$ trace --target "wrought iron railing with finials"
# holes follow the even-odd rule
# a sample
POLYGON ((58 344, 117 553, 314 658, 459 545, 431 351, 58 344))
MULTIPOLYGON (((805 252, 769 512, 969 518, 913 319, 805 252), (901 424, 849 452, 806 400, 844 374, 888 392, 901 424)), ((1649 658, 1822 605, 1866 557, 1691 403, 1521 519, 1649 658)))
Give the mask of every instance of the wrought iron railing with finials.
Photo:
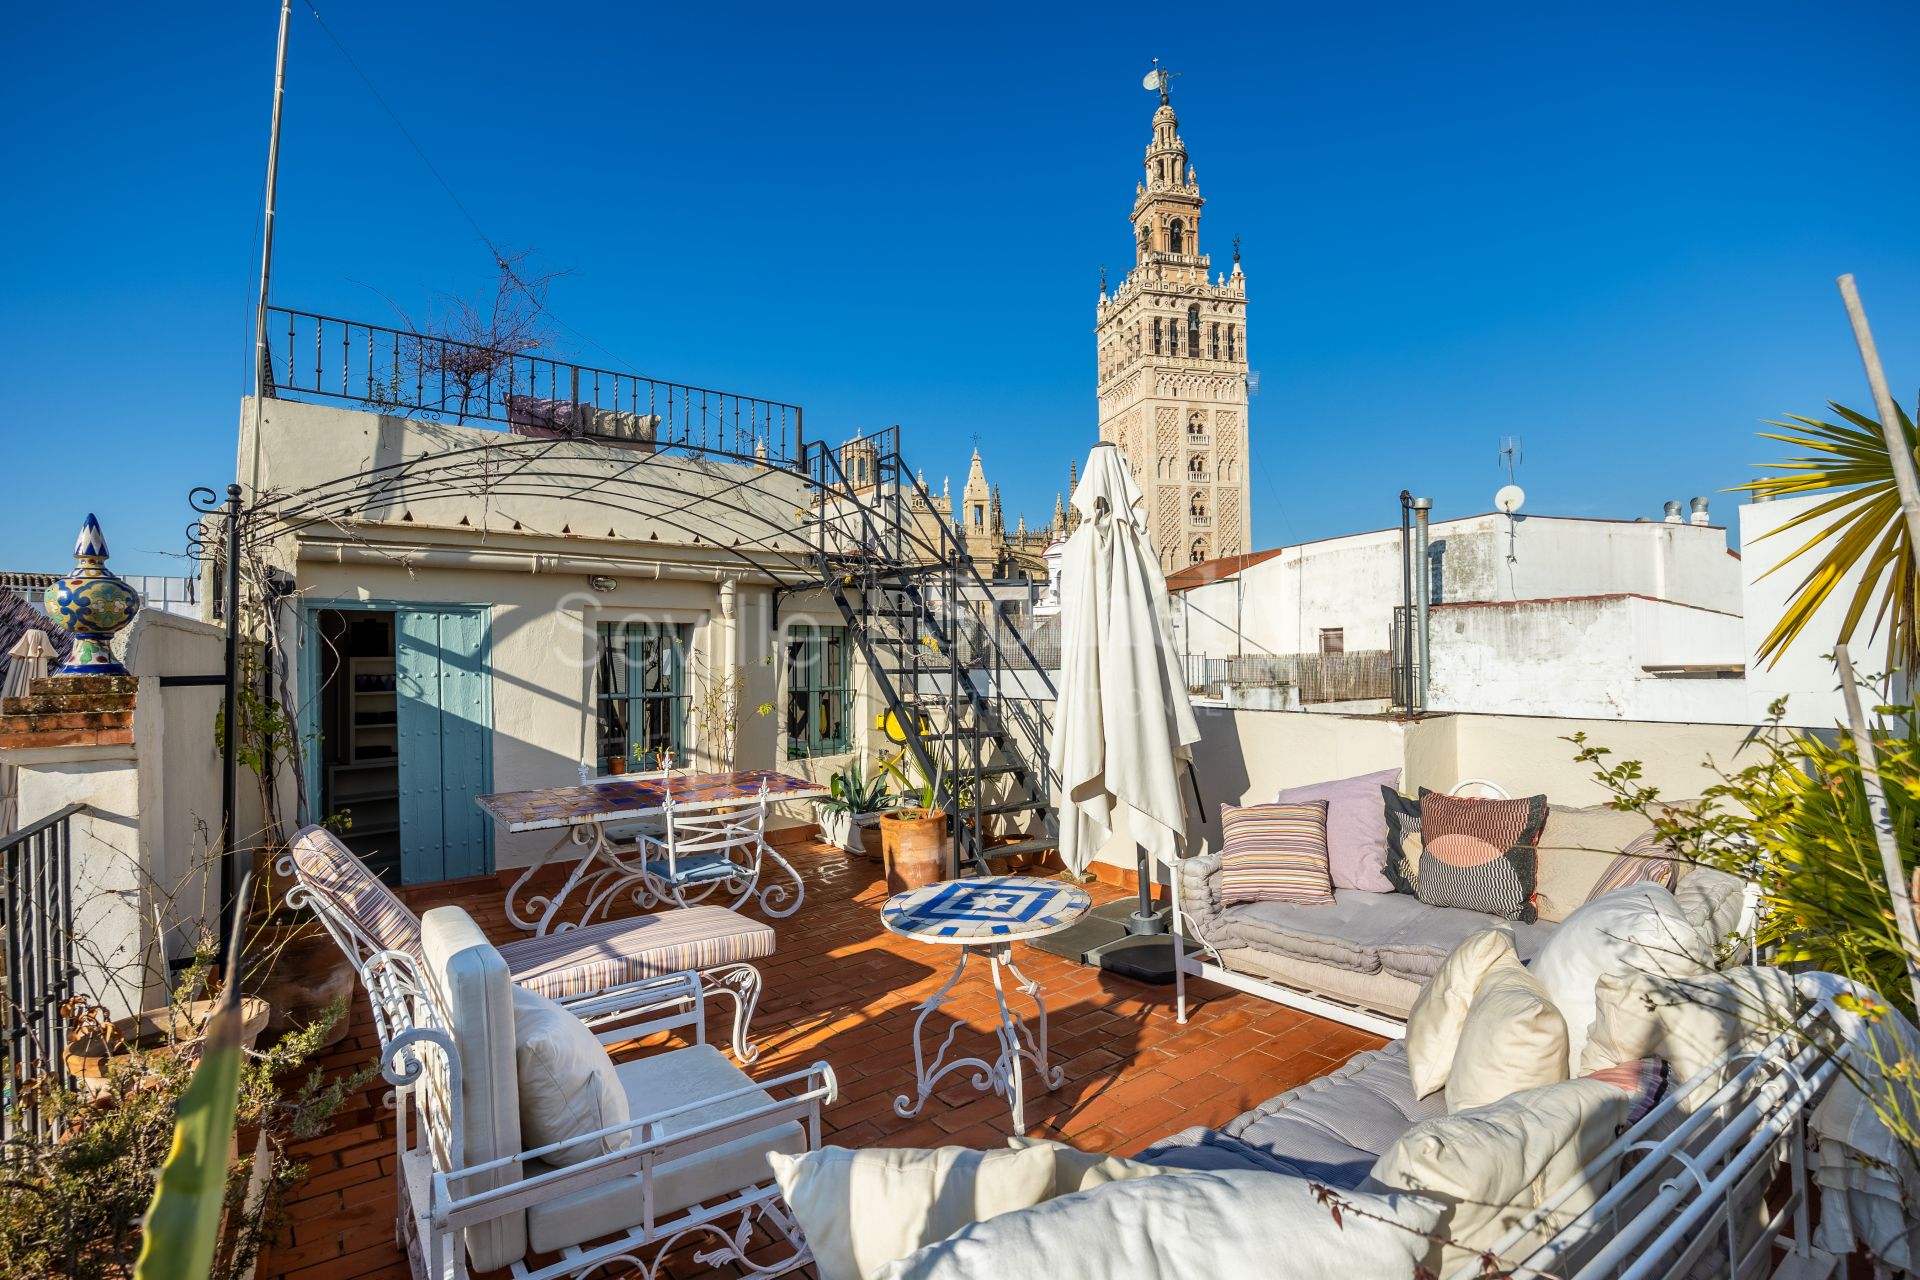
POLYGON ((5 1003, 0 1008, 0 1066, 4 1066, 4 1107, 0 1109, 0 1137, 49 1136, 53 1125, 38 1106, 35 1084, 45 1076, 63 1078, 66 1048, 71 1035, 69 1000, 74 993, 75 956, 70 868, 70 820, 85 805, 71 804, 0 839, 0 874, 4 875, 0 945, 4 947, 5 1003))
POLYGON ((584 437, 663 449, 761 459, 778 466, 795 466, 803 437, 801 407, 783 402, 560 361, 533 350, 511 350, 277 306, 268 310, 268 365, 261 383, 269 397, 344 402, 357 409, 458 424, 498 424, 517 434, 553 438, 584 437))

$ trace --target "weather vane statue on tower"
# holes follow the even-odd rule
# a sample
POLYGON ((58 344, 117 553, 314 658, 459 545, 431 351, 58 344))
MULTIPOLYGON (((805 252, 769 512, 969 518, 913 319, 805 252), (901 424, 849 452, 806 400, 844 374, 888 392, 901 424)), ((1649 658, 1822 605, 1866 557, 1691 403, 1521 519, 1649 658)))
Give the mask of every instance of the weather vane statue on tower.
POLYGON ((1170 105, 1169 89, 1172 76, 1178 74, 1169 71, 1160 66, 1159 60, 1156 56, 1153 60, 1153 69, 1143 79, 1143 88, 1159 93, 1161 105, 1165 106, 1170 105))

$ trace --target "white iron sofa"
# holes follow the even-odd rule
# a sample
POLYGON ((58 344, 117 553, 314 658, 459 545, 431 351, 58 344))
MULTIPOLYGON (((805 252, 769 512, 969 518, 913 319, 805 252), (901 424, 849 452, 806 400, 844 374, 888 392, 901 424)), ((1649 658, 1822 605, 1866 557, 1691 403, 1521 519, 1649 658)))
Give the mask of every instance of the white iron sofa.
MULTIPOLYGON (((757 1083, 705 1041, 701 982, 689 972, 649 980, 654 1019, 626 1024, 630 1035, 689 1028, 695 1044, 621 1063, 615 1069, 632 1117, 630 1121, 528 1151, 522 1145, 513 988, 508 965, 464 911, 448 906, 429 911, 421 922, 421 957, 385 951, 363 968, 381 1042, 381 1066, 394 1091, 400 1173, 399 1232, 417 1280, 447 1280, 506 1267, 519 1280, 588 1276, 616 1263, 650 1274, 669 1250, 704 1239, 704 1263, 736 1262, 756 1275, 779 1275, 806 1264, 811 1256, 774 1183, 767 1152, 800 1153, 820 1146, 820 1108, 836 1095, 835 1076, 825 1063, 757 1083), (628 1146, 559 1167, 542 1158, 564 1147, 625 1133, 628 1146)), ((639 1008, 632 990, 624 996, 629 1011, 639 1008)))
MULTIPOLYGON (((1615 1127, 1629 1094, 1580 1078, 1510 1096, 1506 1103, 1529 1116, 1564 1110, 1566 1096, 1588 1100, 1612 1090, 1618 1096, 1563 1147, 1538 1140, 1547 1122, 1511 1125, 1512 1148, 1467 1141, 1465 1163, 1509 1189, 1488 1200, 1448 1196, 1441 1186, 1380 1181, 1384 1159, 1415 1126, 1448 1119, 1440 1094, 1415 1101, 1403 1042, 1362 1054, 1334 1072, 1269 1100, 1218 1129, 1192 1128, 1154 1144, 1133 1159, 1176 1177, 1132 1175, 975 1224, 888 1267, 886 1280, 968 1280, 987 1275, 1129 1276, 1131 1280, 1182 1280, 1197 1274, 1320 1280, 1308 1258, 1324 1257, 1387 1194, 1427 1197, 1448 1206, 1432 1235, 1407 1241, 1428 1251, 1426 1271, 1455 1280, 1482 1276, 1481 1253, 1497 1256, 1496 1274, 1560 1280, 1779 1280, 1843 1274, 1810 1223, 1823 1159, 1809 1123, 1844 1080, 1832 1052, 1839 1043, 1859 1043, 1861 1020, 1846 1009, 1849 985, 1822 973, 1781 979, 1783 1011, 1679 1082, 1637 1123, 1615 1127), (1265 1195, 1276 1214, 1310 1192, 1324 1210, 1292 1223, 1293 1243, 1269 1253, 1245 1217, 1265 1195)), ((1349 1251, 1341 1274, 1351 1280, 1406 1280, 1411 1271, 1404 1257, 1349 1251)), ((1828 1152, 1824 1168, 1847 1168, 1852 1154, 1828 1152)))

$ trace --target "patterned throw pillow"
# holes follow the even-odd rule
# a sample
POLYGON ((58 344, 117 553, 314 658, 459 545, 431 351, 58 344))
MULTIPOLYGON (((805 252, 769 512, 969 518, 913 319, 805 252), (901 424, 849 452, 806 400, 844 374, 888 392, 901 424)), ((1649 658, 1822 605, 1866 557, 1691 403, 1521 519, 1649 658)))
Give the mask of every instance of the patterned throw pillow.
POLYGON ((1526 923, 1536 920, 1537 845, 1548 814, 1545 796, 1505 800, 1446 795, 1422 788, 1420 795, 1422 843, 1416 892, 1420 900, 1431 905, 1457 907, 1526 923))
POLYGON ((1591 902, 1609 892, 1644 882, 1657 883, 1671 892, 1678 886, 1680 864, 1668 854, 1656 831, 1649 831, 1630 842, 1622 852, 1611 861, 1595 883, 1586 900, 1591 902))
POLYGON ((1583 1078, 1606 1082, 1627 1093, 1632 1100, 1622 1130, 1630 1128, 1651 1112, 1666 1095, 1671 1083, 1671 1067, 1665 1060, 1657 1057, 1646 1057, 1587 1072, 1583 1078))
POLYGON ((1220 894, 1223 907, 1245 902, 1278 901, 1307 905, 1325 905, 1334 902, 1327 841, 1327 801, 1312 801, 1221 807, 1223 835, 1220 894))
POLYGON ((1421 853, 1421 816, 1419 800, 1399 793, 1394 787, 1382 785, 1381 789, 1384 805, 1387 830, 1387 855, 1385 873, 1395 892, 1415 896, 1421 853))

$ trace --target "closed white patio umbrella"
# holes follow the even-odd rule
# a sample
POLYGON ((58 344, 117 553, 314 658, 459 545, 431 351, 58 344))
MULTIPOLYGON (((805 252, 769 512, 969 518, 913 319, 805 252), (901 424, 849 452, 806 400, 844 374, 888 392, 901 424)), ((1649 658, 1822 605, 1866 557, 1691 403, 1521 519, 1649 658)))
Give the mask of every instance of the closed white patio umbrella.
MULTIPOLYGON (((56 655, 56 648, 47 635, 39 630, 27 630, 10 650, 4 680, 0 682, 0 697, 17 697, 26 695, 31 680, 47 675, 50 660, 56 655)), ((18 820, 18 770, 16 766, 0 763, 0 837, 15 831, 18 820)))
POLYGON ((1139 848, 1140 906, 1129 932, 1157 931, 1164 927, 1151 910, 1149 857, 1171 862, 1181 849, 1187 825, 1180 780, 1199 734, 1172 639, 1169 598, 1163 573, 1149 539, 1143 497, 1118 447, 1104 442, 1093 449, 1072 501, 1082 519, 1065 548, 1061 568, 1062 664, 1050 764, 1060 783, 1060 852, 1068 868, 1080 874, 1113 831, 1116 807, 1130 808, 1129 829, 1139 848))

